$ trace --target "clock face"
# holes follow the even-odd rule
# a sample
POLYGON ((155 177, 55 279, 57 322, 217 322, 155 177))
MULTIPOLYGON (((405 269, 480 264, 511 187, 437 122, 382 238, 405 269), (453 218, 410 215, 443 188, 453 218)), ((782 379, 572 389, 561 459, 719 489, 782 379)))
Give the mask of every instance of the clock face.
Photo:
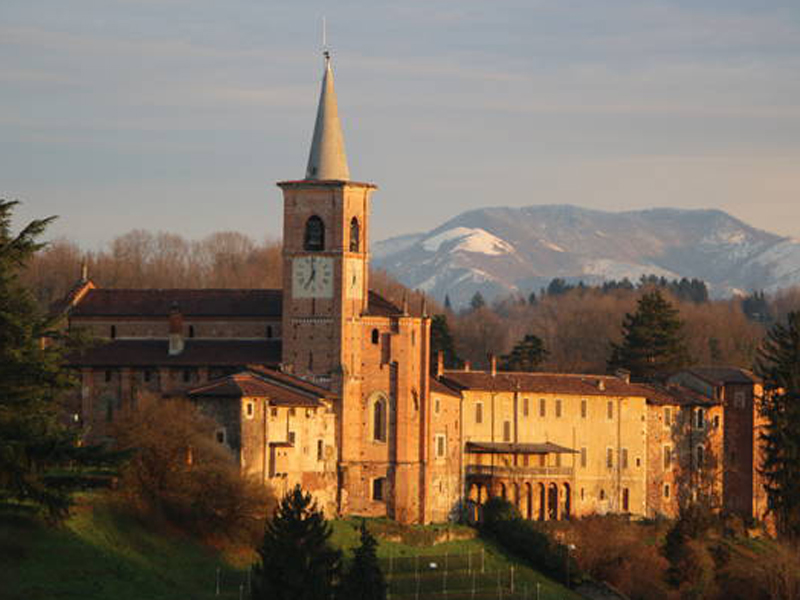
POLYGON ((345 285, 346 287, 346 294, 348 298, 363 298, 363 274, 364 264, 361 260, 355 259, 357 260, 349 260, 347 264, 345 285))
POLYGON ((294 298, 331 298, 333 294, 333 258, 321 256, 302 256, 294 259, 292 269, 292 289, 294 298))

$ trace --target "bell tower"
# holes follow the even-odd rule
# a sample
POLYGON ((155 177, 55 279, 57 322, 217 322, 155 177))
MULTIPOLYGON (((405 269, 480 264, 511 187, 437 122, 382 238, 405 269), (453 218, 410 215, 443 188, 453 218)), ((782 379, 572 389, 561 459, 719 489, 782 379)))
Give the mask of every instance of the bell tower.
POLYGON ((278 182, 284 196, 283 257, 283 325, 282 360, 284 367, 295 374, 342 393, 343 380, 360 368, 360 320, 368 305, 368 274, 369 202, 376 185, 351 181, 338 112, 330 54, 326 51, 320 98, 305 178, 301 180, 278 182))

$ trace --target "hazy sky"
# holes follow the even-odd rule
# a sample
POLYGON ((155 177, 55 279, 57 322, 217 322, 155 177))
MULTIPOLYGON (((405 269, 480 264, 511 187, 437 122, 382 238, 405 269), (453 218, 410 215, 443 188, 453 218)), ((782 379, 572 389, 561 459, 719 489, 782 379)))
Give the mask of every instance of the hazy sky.
POLYGON ((196 238, 216 230, 239 230, 258 239, 281 235, 281 196, 275 181, 303 177, 321 77, 320 18, 326 16, 352 178, 379 184, 373 205, 373 239, 430 228, 462 211, 483 206, 565 203, 610 210, 653 207, 721 208, 758 227, 800 238, 800 3, 796 0, 546 0, 338 0, 333 2, 253 0, 1 0, 0 5, 0 196, 24 201, 19 220, 52 214, 62 215, 53 232, 96 245, 133 228, 168 230, 196 238))

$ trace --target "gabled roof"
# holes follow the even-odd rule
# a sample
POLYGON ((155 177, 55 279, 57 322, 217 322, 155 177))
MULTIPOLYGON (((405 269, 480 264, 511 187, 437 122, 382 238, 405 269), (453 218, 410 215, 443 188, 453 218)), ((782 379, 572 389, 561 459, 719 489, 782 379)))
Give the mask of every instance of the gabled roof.
POLYGON ((268 340, 243 340, 219 338, 220 339, 184 339, 184 350, 178 355, 169 355, 169 341, 162 339, 117 339, 93 347, 69 357, 69 365, 75 367, 113 367, 136 366, 148 367, 169 366, 234 366, 243 367, 249 364, 279 365, 281 358, 281 341, 276 339, 268 340))
POLYGON ((368 300, 368 305, 366 313, 367 316, 373 316, 396 317, 403 316, 403 311, 394 304, 377 293, 373 291, 369 291, 368 300))
POLYGON ((490 372, 476 371, 445 371, 443 378, 446 383, 458 389, 490 391, 514 391, 536 393, 557 393, 587 396, 630 396, 647 397, 649 391, 641 385, 629 383, 614 376, 547 373, 498 372, 493 376, 490 372))
POLYGON ((174 305, 185 317, 247 317, 280 318, 282 311, 282 291, 277 289, 108 289, 96 288, 88 291, 70 312, 73 317, 167 317, 174 305))
POLYGON ((466 442, 465 451, 469 453, 488 454, 551 454, 549 453, 562 454, 566 453, 577 454, 576 450, 572 449, 549 442, 539 443, 519 443, 497 442, 466 442))
POLYGON ((334 397, 330 391, 314 385, 287 374, 259 367, 217 379, 191 389, 186 392, 190 397, 223 398, 233 398, 252 397, 268 399, 270 405, 285 406, 317 407, 322 405, 322 399, 329 399, 334 397))
POLYGON ((460 398, 461 394, 459 391, 454 389, 445 383, 431 376, 430 381, 430 391, 436 393, 460 398))
POLYGON ((706 396, 683 385, 669 383, 664 385, 649 384, 641 387, 647 387, 650 392, 647 398, 648 404, 659 405, 688 406, 711 406, 721 404, 721 401, 706 396))
POLYGON ((750 384, 760 382, 760 379, 750 371, 741 368, 728 366, 701 366, 688 369, 689 372, 706 381, 715 385, 723 385, 727 383, 733 383, 750 384))

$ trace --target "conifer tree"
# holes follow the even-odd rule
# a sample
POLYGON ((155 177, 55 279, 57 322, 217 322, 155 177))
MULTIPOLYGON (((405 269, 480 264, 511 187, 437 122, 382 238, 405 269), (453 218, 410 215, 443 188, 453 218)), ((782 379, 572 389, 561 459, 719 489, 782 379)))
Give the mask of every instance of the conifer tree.
POLYGON ((438 352, 442 350, 444 357, 444 366, 447 368, 457 368, 461 365, 461 361, 456 352, 454 339, 450 331, 446 315, 442 314, 438 314, 433 316, 431 323, 430 343, 431 367, 431 372, 435 374, 436 368, 436 363, 438 359, 438 352))
POLYGON ((501 369, 509 371, 516 371, 531 372, 535 371, 546 358, 548 354, 541 339, 534 335, 528 333, 522 340, 517 343, 509 354, 501 357, 501 369))
POLYGON ((756 371, 763 378, 765 390, 761 411, 766 420, 766 430, 762 435, 764 454, 761 471, 766 481, 765 486, 769 499, 770 509, 776 518, 777 529, 780 533, 795 540, 800 539, 800 312, 789 312, 786 324, 778 323, 769 331, 758 352, 756 371))
POLYGON ((480 291, 476 291, 470 301, 470 308, 473 312, 486 306, 486 302, 483 296, 480 291))
POLYGON ((331 528, 309 493, 304 493, 299 485, 284 496, 266 527, 262 544, 257 550, 261 562, 254 567, 253 598, 261 600, 330 600, 333 596, 340 572, 341 553, 330 545, 331 528))
POLYGON ((109 457, 95 448, 78 447, 77 432, 64 424, 62 411, 56 400, 75 383, 65 367, 64 353, 71 339, 58 333, 53 319, 40 313, 32 295, 19 281, 20 270, 44 244, 37 241, 53 218, 32 221, 15 236, 11 230, 11 215, 18 202, 0 199, 0 503, 31 504, 45 509, 54 520, 64 517, 69 509, 71 488, 80 486, 84 480, 76 470, 82 465, 101 463, 109 457))
POLYGON ((379 565, 376 552, 377 542, 368 530, 363 519, 360 528, 360 546, 356 548, 353 562, 343 580, 339 596, 341 600, 385 600, 387 595, 387 585, 379 565))
POLYGON ((626 314, 622 324, 623 340, 621 344, 612 344, 612 351, 608 363, 608 369, 613 370, 621 368, 629 370, 633 378, 642 381, 655 380, 671 371, 685 366, 690 362, 682 331, 683 323, 678 316, 678 312, 663 296, 658 289, 644 293, 638 302, 636 312, 626 314))

